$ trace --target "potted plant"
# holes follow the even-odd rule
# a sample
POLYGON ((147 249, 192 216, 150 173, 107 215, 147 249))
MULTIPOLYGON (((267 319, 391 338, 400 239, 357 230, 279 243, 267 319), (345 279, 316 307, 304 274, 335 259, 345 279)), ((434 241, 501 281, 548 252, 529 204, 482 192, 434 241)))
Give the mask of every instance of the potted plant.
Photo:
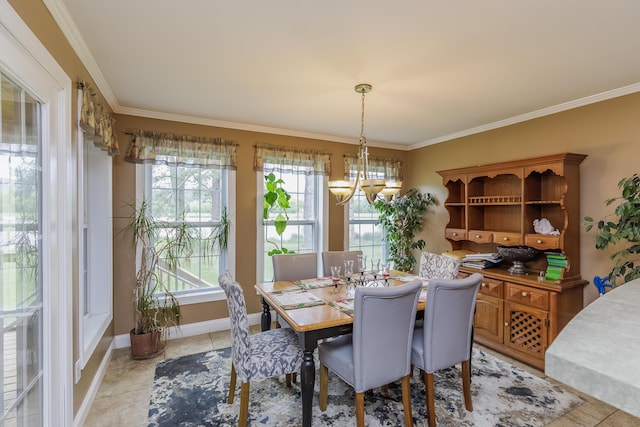
POLYGON ((614 261, 614 265, 608 277, 614 287, 618 278, 622 279, 624 283, 640 277, 640 265, 636 264, 640 250, 640 177, 637 173, 619 181, 618 187, 621 191, 621 195, 607 200, 604 202, 607 207, 619 201, 613 213, 606 216, 596 223, 592 217, 588 216, 584 217, 586 231, 591 231, 595 224, 596 229, 595 240, 596 249, 600 250, 626 242, 625 246, 611 254, 610 258, 614 261))
POLYGON ((425 242, 422 238, 414 241, 416 233, 422 228, 423 216, 429 206, 434 205, 435 201, 430 194, 423 194, 415 189, 410 189, 405 195, 393 198, 390 202, 378 199, 373 206, 380 214, 378 222, 383 228, 386 234, 385 240, 389 243, 389 261, 393 261, 395 270, 408 272, 413 270, 417 262, 411 250, 422 250, 425 246, 425 242))
MULTIPOLYGON (((265 176, 265 190, 263 200, 263 224, 268 221, 272 213, 277 213, 274 219, 274 224, 277 235, 281 236, 286 228, 288 219, 287 210, 290 206, 291 195, 283 187, 284 181, 280 178, 276 178, 275 173, 270 173, 265 176), (278 212, 277 209, 281 210, 278 212)), ((266 238, 266 242, 272 245, 273 249, 268 252, 268 257, 277 254, 295 253, 273 241, 266 238)))
POLYGON ((160 267, 174 275, 182 263, 188 263, 195 244, 204 244, 204 254, 207 259, 212 252, 211 248, 215 245, 222 249, 226 248, 230 226, 226 209, 223 209, 220 222, 206 239, 200 242, 193 227, 184 220, 172 224, 168 228, 166 222, 158 220, 152 216, 148 202, 144 199, 138 206, 132 207, 133 211, 125 231, 131 233, 134 246, 138 254, 139 260, 134 291, 134 327, 130 332, 132 355, 133 359, 151 358, 163 350, 168 328, 178 326, 181 320, 179 303, 166 282, 166 275, 159 274, 160 267))

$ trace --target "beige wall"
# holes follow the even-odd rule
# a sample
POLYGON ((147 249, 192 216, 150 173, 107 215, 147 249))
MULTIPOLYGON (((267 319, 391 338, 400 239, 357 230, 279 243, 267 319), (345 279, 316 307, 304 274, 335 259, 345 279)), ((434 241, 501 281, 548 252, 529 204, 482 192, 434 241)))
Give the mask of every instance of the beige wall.
MULTIPOLYGON (((438 201, 437 209, 427 215, 426 224, 421 235, 427 242, 427 249, 437 252, 450 248, 443 231, 449 217, 442 205, 447 195, 440 176, 435 171, 440 170, 484 164, 565 152, 573 152, 589 155, 581 164, 581 193, 580 210, 581 218, 587 215, 599 218, 612 211, 604 206, 603 201, 617 195, 617 183, 621 179, 639 171, 640 147, 640 94, 636 93, 526 122, 414 150, 408 158, 405 177, 408 184, 435 195, 438 201)), ((593 236, 582 231, 580 237, 582 277, 592 282, 593 275, 604 275, 611 270, 610 252, 595 251, 593 236)), ((592 284, 585 288, 584 301, 586 305, 598 296, 597 291, 592 284)))
MULTIPOLYGON (((427 250, 440 251, 450 247, 444 237, 444 231, 448 218, 442 206, 446 193, 437 170, 523 158, 570 151, 589 155, 582 165, 581 216, 590 215, 598 218, 608 212, 602 201, 617 194, 616 184, 620 179, 638 171, 640 126, 637 113, 640 109, 640 94, 634 94, 524 123, 415 150, 410 152, 370 148, 372 155, 398 157, 405 161, 405 188, 413 187, 434 194, 439 204, 425 219, 425 227, 421 235, 427 242, 427 250)), ((122 152, 126 150, 129 140, 124 131, 136 128, 200 136, 221 137, 239 142, 237 181, 236 255, 237 277, 245 288, 249 312, 260 312, 260 305, 251 288, 255 279, 256 204, 255 173, 253 169, 253 144, 258 141, 284 145, 303 145, 332 150, 332 179, 339 179, 342 173, 342 153, 356 151, 356 146, 329 142, 216 128, 119 115, 117 124, 122 152)), ((133 323, 131 294, 135 269, 133 251, 127 238, 116 234, 114 245, 114 296, 115 320, 82 373, 82 379, 74 388, 74 414, 78 410, 84 399, 114 335, 127 333, 133 323)), ((94 83, 64 37, 41 0, 8 0, 13 7, 74 81, 82 79, 94 83)), ((120 231, 124 204, 132 202, 135 196, 135 165, 124 162, 122 153, 114 161, 114 232, 120 231)), ((582 277, 590 279, 596 274, 609 272, 610 262, 606 253, 594 251, 592 236, 581 233, 582 277)), ((189 323, 227 317, 224 301, 184 307, 184 322, 189 323)), ((342 250, 343 234, 343 208, 331 202, 329 212, 329 250, 342 250)), ((585 303, 591 302, 598 294, 591 284, 585 291, 585 303)), ((72 285, 74 306, 77 305, 78 283, 72 285)), ((77 359, 77 336, 74 332, 74 360, 77 359)), ((73 118, 77 115, 75 93, 72 107, 73 118)), ((77 311, 73 310, 75 332, 77 328, 77 311)), ((76 144, 75 124, 71 144, 76 144)), ((75 248, 73 258, 78 259, 75 248)))
MULTIPOLYGON (((243 285, 249 314, 261 312, 261 306, 253 288, 256 276, 256 252, 255 248, 257 216, 256 173, 253 169, 254 143, 259 142, 290 146, 302 146, 329 150, 332 154, 331 162, 332 174, 330 179, 341 179, 343 174, 343 153, 357 153, 357 145, 336 143, 325 141, 250 132, 121 115, 117 119, 120 141, 125 148, 131 139, 125 132, 132 129, 142 129, 204 137, 217 137, 233 140, 238 143, 238 162, 236 174, 237 199, 236 220, 232 227, 236 235, 236 279, 243 285)), ((117 238, 115 242, 115 335, 126 333, 133 327, 133 310, 131 304, 131 294, 135 277, 134 252, 129 239, 117 238)), ((124 161, 124 149, 114 164, 114 200, 115 234, 120 232, 124 221, 116 218, 126 215, 126 206, 135 200, 135 165, 124 161)), ((228 317, 225 301, 219 301, 182 307, 183 323, 190 323, 228 317)), ((329 250, 342 250, 344 238, 344 207, 335 205, 331 196, 329 207, 329 250)), ((406 162, 407 152, 370 147, 370 155, 396 157, 406 162)))

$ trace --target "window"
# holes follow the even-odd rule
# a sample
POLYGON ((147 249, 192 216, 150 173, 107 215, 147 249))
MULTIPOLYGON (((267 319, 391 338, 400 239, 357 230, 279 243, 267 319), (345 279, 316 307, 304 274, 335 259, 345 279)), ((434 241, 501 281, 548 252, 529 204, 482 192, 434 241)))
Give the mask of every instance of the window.
MULTIPOLYGON (((330 152, 294 147, 287 147, 256 143, 254 160, 257 182, 257 196, 259 201, 264 200, 265 176, 271 173, 285 182, 281 186, 291 195, 290 206, 286 213, 288 218, 286 227, 282 235, 278 235, 274 221, 280 211, 273 209, 267 219, 263 222, 263 203, 257 203, 258 235, 264 237, 257 242, 257 278, 258 283, 273 280, 272 260, 268 254, 271 249, 284 247, 296 253, 321 253, 327 246, 328 234, 325 226, 328 215, 328 192, 323 190, 327 185, 327 177, 330 173, 330 152)), ((322 257, 318 255, 318 268, 322 257)))
POLYGON ((182 262, 176 273, 172 273, 163 267, 162 260, 159 264, 158 276, 167 284, 167 288, 179 298, 184 295, 208 292, 219 289, 217 278, 220 272, 227 268, 228 262, 227 250, 220 250, 217 245, 212 246, 207 244, 208 239, 215 228, 228 219, 229 211, 228 185, 229 177, 226 169, 193 167, 173 164, 146 164, 145 169, 145 187, 144 196, 154 217, 172 227, 175 223, 185 220, 194 229, 199 241, 189 262, 182 262))
MULTIPOLYGON (((363 192, 358 190, 351 199, 348 204, 348 245, 344 245, 350 250, 361 250, 368 260, 376 259, 387 260, 388 253, 384 231, 378 223, 378 212, 374 209, 373 205, 369 204, 363 192)), ((368 175, 370 179, 377 179, 384 178, 384 173, 368 171, 368 175)), ((354 183, 356 176, 356 167, 354 165, 349 178, 354 183)))
POLYGON ((157 274, 178 299, 181 305, 223 299, 225 293, 219 288, 217 280, 219 273, 227 268, 233 275, 235 271, 235 259, 228 254, 235 254, 235 239, 233 233, 228 233, 226 249, 211 244, 210 235, 221 224, 233 224, 235 217, 235 195, 236 143, 218 138, 206 138, 133 130, 133 139, 125 156, 126 161, 145 165, 136 169, 137 195, 138 203, 145 199, 155 219, 172 227, 178 222, 187 221, 194 230, 199 241, 189 262, 182 262, 175 274, 162 266, 164 261, 160 260, 157 274))
MULTIPOLYGON (((361 250, 368 260, 377 259, 383 261, 388 258, 388 246, 385 240, 385 234, 383 229, 378 223, 379 214, 367 200, 362 191, 358 190, 349 202, 345 214, 349 218, 345 221, 348 225, 348 230, 345 234, 347 241, 345 245, 349 250, 361 250)), ((369 157, 367 174, 369 179, 383 179, 401 181, 402 162, 396 159, 369 157)), ((350 155, 345 155, 344 162, 345 175, 351 182, 355 182, 357 171, 357 157, 350 155)))
MULTIPOLYGON (((79 125, 78 136, 79 143, 78 164, 78 196, 79 240, 78 245, 81 256, 79 260, 79 341, 79 367, 84 368, 108 327, 113 317, 112 297, 113 287, 113 257, 112 196, 112 159, 87 136, 79 125)), ((85 87, 78 89, 78 112, 83 108, 83 92, 90 89, 85 87)), ((79 370, 76 370, 76 383, 79 379, 79 370)), ((87 135, 94 135, 93 131, 87 135)))
MULTIPOLYGON (((262 258, 263 271, 262 282, 273 280, 273 271, 271 259, 267 252, 277 247, 285 248, 296 253, 320 253, 322 248, 320 232, 321 228, 320 221, 320 196, 322 185, 322 177, 309 174, 311 168, 302 166, 296 166, 293 171, 275 175, 284 181, 283 188, 291 195, 290 206, 286 213, 288 218, 286 229, 282 235, 278 235, 274 223, 274 219, 278 213, 282 213, 281 209, 274 208, 269 218, 263 225, 263 233, 264 239, 261 260, 262 258)), ((262 199, 264 190, 264 180, 262 178, 259 199, 262 199)), ((265 164, 265 169, 271 170, 276 166, 273 164, 265 164)))

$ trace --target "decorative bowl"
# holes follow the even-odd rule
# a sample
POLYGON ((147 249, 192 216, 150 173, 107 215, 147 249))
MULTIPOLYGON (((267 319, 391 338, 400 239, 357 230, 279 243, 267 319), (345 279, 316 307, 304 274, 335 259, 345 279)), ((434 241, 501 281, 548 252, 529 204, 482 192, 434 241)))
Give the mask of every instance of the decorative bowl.
POLYGON ((497 248, 499 253, 503 258, 505 260, 514 264, 507 270, 513 274, 527 274, 527 269, 523 262, 533 261, 542 251, 532 247, 523 245, 513 246, 505 246, 499 245, 497 248))

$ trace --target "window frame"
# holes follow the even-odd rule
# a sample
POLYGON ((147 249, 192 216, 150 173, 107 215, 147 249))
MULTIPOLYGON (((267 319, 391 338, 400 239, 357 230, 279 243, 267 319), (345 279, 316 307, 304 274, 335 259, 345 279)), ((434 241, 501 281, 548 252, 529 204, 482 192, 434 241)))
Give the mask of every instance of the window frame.
MULTIPOLYGON (((227 214, 230 224, 227 248, 225 254, 221 255, 221 263, 226 262, 225 270, 229 270, 234 277, 235 275, 235 265, 236 241, 235 234, 236 206, 236 172, 233 168, 225 169, 226 179, 226 195, 223 195, 223 199, 226 199, 227 207, 227 214)), ((220 288, 218 284, 214 283, 210 289, 194 291, 181 291, 174 294, 179 304, 183 306, 208 302, 226 300, 225 292, 220 288)), ((136 200, 139 201, 143 200, 150 189, 150 176, 147 171, 147 166, 150 172, 152 164, 136 164, 136 200)))
POLYGON ((79 357, 75 374, 75 383, 81 379, 78 370, 84 368, 97 347, 113 318, 113 253, 112 186, 113 179, 112 168, 112 158, 93 145, 91 141, 85 140, 83 132, 78 125, 77 185, 78 189, 78 259, 78 353, 79 357), (94 200, 90 197, 90 193, 101 195, 94 200))

